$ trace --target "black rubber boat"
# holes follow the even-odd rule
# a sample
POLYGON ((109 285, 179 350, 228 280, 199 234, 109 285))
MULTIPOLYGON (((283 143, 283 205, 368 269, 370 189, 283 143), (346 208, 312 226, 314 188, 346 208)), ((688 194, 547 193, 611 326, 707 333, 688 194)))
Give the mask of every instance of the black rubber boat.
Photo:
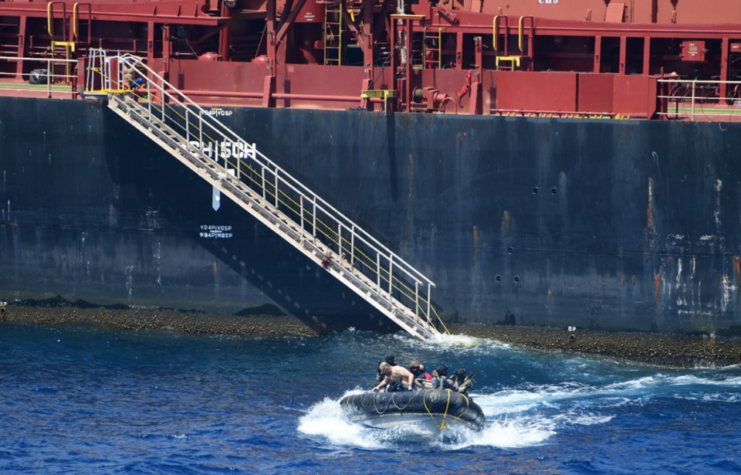
POLYGON ((389 428, 400 425, 413 424, 433 430, 437 429, 442 430, 462 425, 474 430, 479 430, 484 426, 485 418, 482 409, 465 395, 449 390, 438 390, 428 389, 411 392, 370 392, 345 396, 340 400, 340 404, 347 413, 352 421, 376 428, 389 428))

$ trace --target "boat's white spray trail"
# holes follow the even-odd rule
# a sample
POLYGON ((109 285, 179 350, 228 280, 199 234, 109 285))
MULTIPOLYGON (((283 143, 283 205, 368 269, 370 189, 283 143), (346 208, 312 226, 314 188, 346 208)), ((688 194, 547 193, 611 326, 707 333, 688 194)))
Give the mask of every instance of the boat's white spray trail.
MULTIPOLYGON (((325 437, 332 445, 356 447, 367 449, 382 449, 414 442, 425 442, 431 445, 440 445, 449 450, 457 450, 472 446, 487 446, 503 448, 525 447, 541 444, 555 434, 553 421, 539 417, 495 418, 486 424, 482 431, 477 432, 460 425, 452 427, 443 434, 412 426, 401 426, 393 429, 379 430, 352 423, 341 408, 338 400, 332 400, 328 398, 311 407, 306 415, 302 416, 299 421, 298 429, 302 434, 325 437)), ((517 413, 521 410, 518 405, 517 413)))
POLYGON ((369 436, 369 430, 360 425, 351 423, 337 401, 327 398, 321 402, 314 405, 300 420, 298 430, 306 435, 317 435, 325 437, 331 444, 359 447, 369 449, 383 448, 383 444, 376 438, 369 436))
MULTIPOLYGON (((424 442, 431 446, 440 446, 446 450, 458 450, 473 446, 489 446, 495 448, 519 448, 546 444, 561 431, 570 426, 608 424, 616 417, 613 413, 626 404, 641 407, 654 397, 719 399, 728 402, 741 402, 737 394, 731 396, 705 392, 693 393, 691 387, 738 387, 741 383, 738 377, 712 379, 691 375, 667 375, 657 374, 602 386, 572 383, 527 386, 515 389, 506 389, 489 394, 473 393, 472 397, 486 415, 487 422, 483 430, 476 432, 462 426, 454 427, 443 434, 414 427, 403 427, 387 430, 375 429, 352 423, 339 405, 339 400, 326 399, 315 405, 300 419, 298 429, 302 434, 320 436, 333 445, 369 449, 402 448, 411 442, 424 442)), ((345 394, 360 392, 355 390, 345 394)))
MULTIPOLYGON (((490 340, 456 335, 444 335, 430 342, 420 342, 400 334, 385 336, 380 343, 376 340, 370 351, 389 349, 395 352, 397 361, 403 364, 417 355, 425 360, 458 361, 463 366, 484 367, 486 372, 481 375, 483 385, 474 387, 470 395, 486 416, 485 427, 478 432, 456 424, 443 433, 434 429, 411 426, 382 430, 351 422, 336 399, 326 399, 314 405, 299 419, 298 432, 307 436, 314 436, 331 446, 369 450, 418 450, 420 443, 446 451, 457 451, 472 447, 511 449, 559 443, 559 434, 569 434, 578 426, 605 426, 605 430, 620 422, 621 414, 637 412, 657 399, 693 399, 741 404, 741 376, 737 376, 737 368, 727 368, 709 373, 704 371, 685 373, 669 370, 652 372, 645 368, 614 362, 561 355, 542 355, 538 360, 528 356, 528 351, 490 340), (542 378, 542 367, 547 367, 553 378, 542 378), (606 371, 614 376, 608 378, 601 377, 606 371), (529 382, 532 378, 541 382, 529 382)), ((359 388, 345 394, 363 392, 359 388)))

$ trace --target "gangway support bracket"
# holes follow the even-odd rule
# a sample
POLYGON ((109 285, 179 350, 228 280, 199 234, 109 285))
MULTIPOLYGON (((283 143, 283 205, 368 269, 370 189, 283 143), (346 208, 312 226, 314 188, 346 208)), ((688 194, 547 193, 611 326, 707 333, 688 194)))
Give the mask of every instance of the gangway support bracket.
POLYGON ((396 90, 363 90, 360 97, 363 100, 367 100, 371 98, 380 98, 383 100, 384 108, 384 112, 387 112, 388 108, 388 102, 390 98, 394 98, 396 95, 396 90))

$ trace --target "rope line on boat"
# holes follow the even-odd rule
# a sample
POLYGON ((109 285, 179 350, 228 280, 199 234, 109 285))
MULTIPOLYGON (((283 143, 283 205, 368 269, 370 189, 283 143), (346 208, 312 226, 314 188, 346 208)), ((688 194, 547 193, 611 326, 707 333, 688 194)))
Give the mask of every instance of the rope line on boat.
MULTIPOLYGON (((427 412, 439 430, 443 431, 447 427, 445 419, 446 419, 449 408, 451 390, 447 388, 447 399, 446 408, 444 413, 440 424, 438 424, 434 416, 427 405, 425 397, 423 397, 423 404, 427 412)), ((425 391, 425 396, 426 396, 429 391, 432 391, 430 390, 425 391)))
MULTIPOLYGON (((427 398, 423 397, 423 403, 426 410, 439 430, 443 431, 451 425, 451 424, 446 423, 446 420, 448 413, 451 396, 451 390, 447 388, 447 399, 446 408, 444 413, 440 424, 438 424, 434 416, 427 405, 426 399, 427 398)), ((462 413, 454 417, 453 423, 457 421, 465 414, 469 407, 470 403, 468 397, 461 393, 458 394, 463 397, 466 402, 466 407, 462 413)), ((434 390, 429 390, 425 391, 425 396, 429 392, 434 390)))
POLYGON ((470 406, 470 401, 468 397, 465 394, 459 393, 464 399, 466 402, 466 407, 462 413, 457 416, 455 416, 455 421, 460 420, 461 417, 466 413, 470 406))
POLYGON ((394 407, 400 411, 403 411, 407 409, 417 394, 413 394, 408 401, 404 407, 399 407, 396 402, 395 399, 396 394, 392 394, 390 398, 386 402, 385 406, 382 411, 379 411, 377 403, 377 397, 371 397, 373 403, 374 409, 378 415, 382 415, 386 413, 386 412, 393 403, 394 407))
POLYGON ((403 411, 407 409, 407 408, 412 402, 417 395, 416 393, 410 397, 406 405, 402 408, 397 405, 395 399, 395 395, 397 394, 392 394, 391 401, 396 409, 403 411))
POLYGON ((442 431, 452 426, 453 423, 461 420, 470 407, 470 400, 465 394, 457 393, 465 400, 466 406, 464 410, 458 415, 453 415, 449 414, 452 390, 446 388, 447 395, 446 406, 440 422, 437 421, 427 402, 428 395, 438 390, 432 389, 428 389, 423 392, 413 393, 406 403, 401 405, 397 402, 395 396, 401 396, 406 393, 393 394, 380 405, 378 403, 378 394, 368 393, 352 396, 350 400, 353 405, 357 403, 364 409, 368 409, 372 402, 374 412, 378 415, 384 415, 393 406, 398 411, 403 412, 407 410, 417 397, 422 397, 424 408, 438 429, 442 431))

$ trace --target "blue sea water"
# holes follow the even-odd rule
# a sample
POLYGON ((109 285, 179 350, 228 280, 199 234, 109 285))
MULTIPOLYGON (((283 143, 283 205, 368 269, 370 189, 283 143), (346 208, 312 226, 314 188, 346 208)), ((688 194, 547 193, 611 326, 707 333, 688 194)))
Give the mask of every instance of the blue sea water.
POLYGON ((670 474, 741 473, 741 368, 674 370, 564 355, 528 352, 491 341, 453 337, 434 344, 422 344, 402 335, 382 335, 351 331, 327 337, 251 339, 181 335, 167 332, 104 330, 82 326, 45 326, 6 324, 0 326, 0 474, 149 474, 266 473, 331 474, 428 472, 465 474, 486 473, 541 474, 670 474), (373 386, 377 362, 390 349, 403 364, 416 357, 432 368, 443 361, 453 368, 464 367, 477 374, 472 396, 486 413, 487 425, 481 433, 461 429, 453 438, 401 429, 381 431, 349 423, 337 402, 348 390, 373 386))

